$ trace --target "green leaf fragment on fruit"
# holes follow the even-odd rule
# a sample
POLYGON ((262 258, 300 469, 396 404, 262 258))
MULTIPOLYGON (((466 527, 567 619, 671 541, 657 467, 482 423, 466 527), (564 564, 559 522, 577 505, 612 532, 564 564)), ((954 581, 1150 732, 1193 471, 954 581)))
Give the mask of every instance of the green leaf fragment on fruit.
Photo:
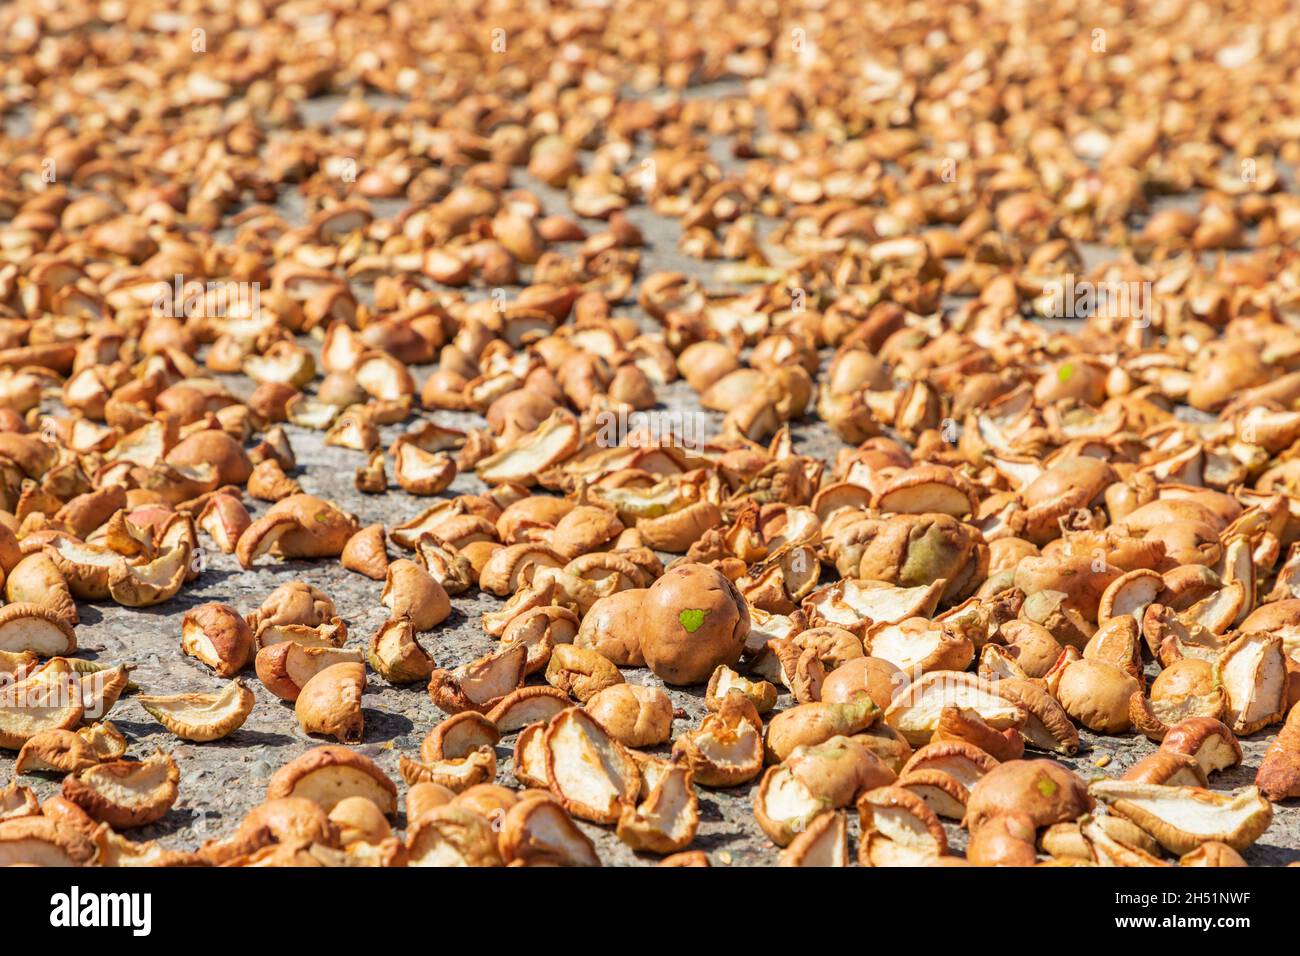
POLYGON ((1057 786, 1054 781, 1047 777, 1043 777, 1038 780, 1036 786, 1040 793, 1045 797, 1050 798, 1056 792, 1057 786))
POLYGON ((708 612, 706 609, 687 609, 680 612, 678 616, 679 622, 688 632, 693 633, 701 627, 708 612))

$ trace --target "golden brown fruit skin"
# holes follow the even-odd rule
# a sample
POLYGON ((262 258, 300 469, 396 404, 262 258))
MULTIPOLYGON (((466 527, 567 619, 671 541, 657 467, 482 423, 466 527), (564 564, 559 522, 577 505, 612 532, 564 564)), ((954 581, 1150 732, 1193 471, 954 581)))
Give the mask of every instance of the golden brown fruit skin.
POLYGON ((1062 675, 1056 697, 1070 716, 1095 732, 1113 734, 1125 732, 1130 727, 1129 700, 1139 689, 1138 682, 1128 673, 1107 662, 1083 659, 1069 665, 1062 675))
POLYGON ((980 866, 1001 866, 1026 867, 1035 865, 1037 857, 1035 846, 1035 828, 1032 821, 1024 814, 1013 812, 990 818, 980 826, 972 828, 967 850, 967 858, 972 864, 980 866))
POLYGON ((583 617, 574 640, 575 646, 595 650, 619 666, 638 667, 645 665, 641 642, 644 600, 649 589, 638 588, 621 591, 598 599, 583 617))
POLYGON ((831 543, 837 568, 843 576, 865 578, 904 587, 924 586, 942 578, 949 582, 944 591, 943 601, 957 603, 972 594, 987 574, 988 549, 978 531, 946 514, 904 514, 859 520, 831 543))
POLYGON ((1268 799, 1275 803, 1300 795, 1300 707, 1293 707, 1282 729, 1270 745, 1256 775, 1255 783, 1268 799))
POLYGON ((233 677, 245 667, 254 653, 253 631, 238 611, 228 605, 211 602, 194 608, 187 612, 182 620, 182 651, 210 666, 221 677, 233 677))
POLYGON ((665 682, 676 686, 704 683, 719 664, 735 664, 739 659, 751 625, 748 607, 730 580, 713 568, 697 564, 685 564, 668 571, 648 589, 644 602, 642 652, 648 667, 665 682))
POLYGON ((364 719, 361 708, 361 697, 366 685, 365 665, 358 663, 339 663, 331 666, 314 675, 301 690, 295 704, 295 713, 303 730, 308 733, 327 735, 347 743, 360 743, 364 733, 364 719))
POLYGON ((1083 780, 1063 765, 1051 760, 1036 759, 1014 761, 1002 764, 987 773, 971 790, 964 822, 973 832, 992 818, 1012 814, 1022 814, 1035 829, 1056 823, 1072 821, 1092 809, 1093 801, 1083 780))
POLYGON ((908 682, 906 675, 898 667, 880 658, 866 656, 852 659, 835 668, 826 678, 822 685, 821 700, 833 703, 846 703, 857 693, 865 691, 882 711, 888 707, 894 697, 908 682))

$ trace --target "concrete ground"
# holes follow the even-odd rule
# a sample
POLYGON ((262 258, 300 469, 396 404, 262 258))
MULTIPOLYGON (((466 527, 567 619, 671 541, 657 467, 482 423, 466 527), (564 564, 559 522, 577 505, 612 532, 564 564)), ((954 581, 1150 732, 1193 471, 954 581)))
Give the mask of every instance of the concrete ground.
MULTIPOLYGON (((343 570, 337 561, 304 562, 264 559, 252 570, 243 571, 233 557, 208 550, 206 567, 199 579, 163 606, 134 611, 113 604, 79 605, 81 656, 111 663, 134 662, 134 678, 147 693, 212 692, 222 683, 206 668, 180 653, 180 619, 194 605, 217 600, 250 612, 276 585, 299 578, 329 593, 349 628, 348 646, 363 648, 388 615, 379 600, 382 584, 343 570)), ((249 668, 243 678, 258 700, 244 727, 222 740, 204 744, 179 742, 127 695, 108 717, 130 740, 130 756, 143 757, 159 747, 172 753, 181 771, 180 796, 174 808, 158 824, 128 832, 131 839, 158 839, 166 846, 184 850, 231 832, 245 813, 263 800, 268 779, 281 766, 322 741, 301 733, 291 707, 265 690, 249 668)), ((354 470, 365 462, 364 453, 323 446, 323 433, 286 425, 299 462, 295 476, 305 492, 333 499, 367 523, 399 524, 431 504, 395 488, 382 496, 360 495, 353 486, 354 470)), ((365 742, 358 748, 400 783, 399 754, 415 755, 424 734, 442 718, 422 686, 393 687, 372 673, 365 699, 365 742)), ((693 847, 707 852, 713 865, 773 865, 779 852, 754 821, 752 807, 755 784, 730 790, 699 790, 701 825, 693 847)), ((453 617, 421 641, 438 666, 451 668, 491 651, 497 643, 481 630, 480 615, 501 606, 498 599, 475 592, 453 598, 453 617)), ((641 277, 666 269, 688 273, 713 286, 714 265, 686 257, 677 250, 678 224, 635 206, 628 215, 645 234, 641 277)), ((1141 735, 1100 738, 1085 732, 1082 752, 1066 762, 1086 778, 1117 776, 1155 747, 1141 735)), ((1272 828, 1244 855, 1252 864, 1279 865, 1300 859, 1300 808, 1279 806, 1272 828)), ((831 459, 843 443, 812 415, 793 429, 798 452, 831 459)), ((609 829, 583 824, 606 865, 650 865, 658 858, 634 854, 609 829)), ((1215 778, 1215 789, 1227 789, 1251 783, 1270 734, 1244 740, 1245 765, 1215 778)), ((705 712, 703 687, 667 690, 682 715, 674 722, 674 735, 697 724, 705 712)), ((662 409, 700 413, 716 426, 721 416, 700 412, 695 393, 680 382, 660 391, 662 409)), ((460 429, 482 424, 476 415, 419 411, 410 424, 383 428, 385 448, 403 429, 425 418, 460 429)), ((517 170, 515 184, 535 191, 550 212, 570 214, 562 193, 548 188, 517 170)), ((330 96, 310 102, 304 112, 309 122, 326 123, 342 99, 330 96)), ((511 772, 512 734, 498 745, 498 782, 515 786, 511 772)), ((57 778, 28 774, 18 780, 44 798, 58 791, 57 778)), ((459 475, 445 496, 482 490, 483 485, 472 475, 459 475)), ((279 206, 290 221, 302 221, 299 197, 286 195, 279 206)), ((13 779, 14 754, 0 751, 0 788, 13 779)), ((648 669, 625 670, 629 683, 658 684, 648 669)), ((950 823, 947 828, 954 851, 964 847, 966 833, 950 823)), ((632 297, 615 310, 646 321, 632 297)), ((227 383, 239 395, 251 391, 250 381, 234 376, 227 383)), ((377 203, 377 215, 393 215, 402 203, 377 203)), ((1087 249, 1088 264, 1107 257, 1105 249, 1087 249)), ((732 85, 692 94, 715 95, 738 91, 732 85)), ((715 154, 734 168, 724 141, 715 154)), ((856 850, 857 821, 851 816, 850 840, 856 850)), ((255 517, 267 504, 248 501, 255 517)), ((422 383, 430 368, 412 370, 422 383)), ((789 694, 778 705, 790 706, 789 694)))

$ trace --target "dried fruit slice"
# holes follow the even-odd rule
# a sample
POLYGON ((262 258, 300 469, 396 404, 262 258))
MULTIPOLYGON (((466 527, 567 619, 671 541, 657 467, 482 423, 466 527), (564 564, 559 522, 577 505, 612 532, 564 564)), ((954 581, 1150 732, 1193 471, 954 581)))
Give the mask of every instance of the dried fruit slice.
POLYGON ((799 705, 782 712, 771 720, 765 733, 765 758, 772 763, 784 761, 800 746, 815 746, 836 736, 857 734, 871 726, 880 717, 880 710, 866 693, 861 693, 846 703, 838 704, 821 701, 799 705))
POLYGON ((944 772, 969 790, 987 773, 999 765, 999 761, 975 745, 961 741, 946 741, 929 744, 917 750, 903 767, 902 775, 923 770, 934 770, 944 772))
POLYGON ((983 647, 980 654, 978 668, 978 676, 986 680, 995 681, 1004 679, 1029 680, 1029 675, 1020 664, 1018 658, 1012 655, 1004 646, 990 643, 983 647))
POLYGON ((339 827, 339 843, 345 847, 357 842, 363 842, 379 845, 392 836, 392 829, 382 811, 369 799, 357 795, 340 801, 328 815, 330 822, 339 827))
POLYGON ((1139 568, 1123 574, 1108 585, 1101 596, 1097 619, 1099 624, 1104 624, 1113 617, 1128 616, 1141 626, 1147 607, 1151 605, 1164 588, 1164 578, 1154 570, 1139 568))
POLYGON ((338 663, 362 663, 364 659, 361 650, 328 646, 309 646, 293 641, 285 641, 262 648, 257 654, 255 661, 256 673, 262 682, 274 695, 283 700, 295 701, 308 681, 323 670, 338 663))
POLYGON ((995 683, 994 689, 1008 700, 1021 707, 1026 716, 1019 729, 1026 745, 1050 752, 1069 754, 1077 753, 1080 743, 1078 732, 1065 710, 1049 693, 1033 682, 1003 679, 995 683))
POLYGON ((572 705, 568 695, 557 687, 520 687, 501 699, 486 715, 504 735, 538 722, 545 723, 557 714, 572 705))
POLYGON ((99 850, 89 835, 80 829, 47 817, 31 816, 9 820, 0 820, 0 867, 21 866, 66 867, 90 865, 95 859, 99 850))
POLYGON ((500 738, 500 731, 488 717, 473 711, 466 711, 443 720, 429 731, 422 742, 420 751, 422 759, 429 761, 463 758, 481 747, 494 747, 500 738))
POLYGON ((60 661, 27 679, 0 688, 0 748, 16 750, 42 731, 71 729, 81 721, 84 713, 84 704, 78 683, 65 662, 60 661))
MULTIPOLYGON (((132 667, 124 664, 109 667, 69 658, 68 664, 75 673, 75 679, 82 697, 84 711, 83 719, 97 719, 106 716, 122 694, 131 684, 129 674, 132 667)), ((51 659, 50 665, 63 658, 51 659)))
POLYGON ((385 542, 383 524, 372 524, 360 530, 349 539, 340 556, 342 566, 346 569, 358 572, 374 580, 385 580, 389 563, 385 542))
POLYGON ((1240 636, 1226 648, 1216 664, 1215 674, 1217 681, 1224 689, 1227 699, 1226 722, 1237 735, 1248 735, 1281 720, 1286 712, 1288 679, 1281 637, 1259 632, 1240 636))
POLYGON ((1271 801, 1276 802, 1300 795, 1300 708, 1293 707, 1284 726, 1269 747, 1261 763, 1254 782, 1271 801))
POLYGON ((836 809, 847 806, 862 792, 894 783, 895 773, 856 740, 845 736, 835 736, 820 744, 795 748, 785 763, 763 778, 770 788, 765 796, 760 784, 760 795, 755 802, 755 813, 761 825, 778 844, 784 845, 824 809, 836 809), (805 811, 811 812, 811 816, 802 815, 805 811))
POLYGON ((197 520, 197 525, 212 538, 222 553, 229 554, 234 553, 239 538, 251 523, 251 519, 243 503, 235 495, 225 494, 216 494, 208 500, 197 520))
POLYGON ((466 710, 489 711, 504 699, 506 695, 522 686, 526 675, 527 649, 523 644, 516 644, 458 667, 453 670, 437 669, 431 675, 428 687, 429 696, 444 713, 453 714, 466 710))
POLYGON ((508 864, 516 862, 529 865, 601 866, 600 860, 590 839, 582 832, 559 804, 548 798, 521 799, 507 811, 502 821, 498 842, 502 857, 508 864))
POLYGON ((274 545, 274 552, 283 558, 335 558, 340 555, 347 542, 360 528, 356 518, 331 501, 307 494, 294 494, 276 503, 241 535, 235 554, 243 567, 250 567, 253 560, 274 545), (283 518, 289 519, 288 528, 284 526, 283 518))
POLYGON ((1208 778, 1198 761, 1193 756, 1162 749, 1144 757, 1126 770, 1121 779, 1139 782, 1177 786, 1208 787, 1208 778))
POLYGON ((320 806, 327 813, 345 798, 356 796, 368 798, 387 815, 392 816, 397 812, 397 787, 375 763, 364 755, 339 745, 324 745, 312 749, 279 769, 270 780, 267 790, 268 801, 284 798, 305 798, 320 806))
POLYGON ((220 677, 232 677, 244 668, 252 655, 253 639, 250 626, 235 608, 223 604, 207 603, 192 609, 183 616, 181 627, 181 648, 183 653, 200 661, 213 669, 220 677))
POLYGON ((586 704, 585 709, 619 742, 630 748, 647 748, 666 743, 670 740, 674 709, 668 694, 662 688, 624 683, 619 683, 606 688, 595 695, 586 704))
POLYGON ((108 867, 131 867, 190 866, 201 865, 202 860, 198 854, 167 849, 155 841, 135 842, 120 836, 108 824, 102 824, 94 831, 93 838, 99 850, 98 865, 108 867))
POLYGON ((434 783, 460 794, 472 787, 494 781, 496 776, 496 763, 495 752, 492 746, 481 746, 463 757, 432 760, 425 759, 417 760, 403 755, 399 762, 400 772, 408 785, 423 783, 434 783))
POLYGON ((188 545, 183 544, 172 548, 146 564, 133 566, 122 559, 109 573, 108 586, 110 595, 118 604, 128 607, 147 607, 167 601, 178 593, 190 569, 191 549, 188 545))
MULTIPOLYGON (((1134 693, 1130 699, 1130 718, 1134 726, 1150 739, 1156 741, 1162 741, 1174 726, 1189 719, 1206 718, 1217 720, 1225 714, 1227 700, 1222 685, 1214 685, 1203 693, 1168 691, 1157 696, 1157 684, 1153 684, 1152 696, 1148 699, 1140 691, 1134 693)), ((1161 676, 1172 673, 1173 667, 1184 665, 1203 665, 1210 668, 1209 662, 1185 659, 1164 670, 1161 676)))
POLYGON ((1217 719, 1209 717, 1194 717, 1181 722, 1170 730, 1161 743, 1160 750, 1183 754, 1195 759, 1203 772, 1207 775, 1239 765, 1244 758, 1240 744, 1230 729, 1217 719))
POLYGON ((501 635, 502 645, 521 643, 528 648, 527 671, 532 674, 545 669, 556 646, 560 644, 573 644, 579 625, 578 615, 563 606, 534 607, 511 619, 501 635))
POLYGON ((768 767, 760 783, 754 799, 754 815, 761 828, 779 846, 786 846, 818 816, 833 807, 828 799, 816 793, 787 766, 768 767))
POLYGON ((495 830, 489 820, 463 807, 450 804, 433 808, 423 815, 408 831, 406 845, 409 867, 478 867, 502 865, 495 830))
POLYGON ((23 817, 40 815, 42 811, 39 803, 33 791, 26 787, 21 787, 15 782, 0 791, 0 821, 15 819, 23 817))
MULTIPOLYGON (((1071 858, 1095 863, 1094 847, 1084 834, 1081 822, 1061 822, 1053 825, 1044 830, 1039 840, 1039 848, 1056 859, 1071 858)), ((1105 814, 1100 816, 1081 818, 1083 823, 1093 822, 1099 826, 1108 837, 1126 847, 1157 857, 1161 851, 1158 843, 1148 834, 1125 817, 1114 814, 1105 814)))
POLYGON ((879 581, 847 579, 816 590, 805 599, 802 605, 813 625, 834 624, 862 634, 868 626, 897 623, 910 618, 929 618, 934 612, 946 586, 946 580, 937 580, 928 584, 914 587, 898 587, 879 581))
POLYGON ((634 850, 665 854, 683 849, 693 841, 699 824, 698 803, 694 792, 690 770, 681 765, 665 765, 661 768, 657 762, 645 762, 642 789, 649 793, 638 805, 624 805, 617 826, 617 837, 634 850))
POLYGON ((1101 818, 1085 817, 1080 824, 1081 835, 1087 840, 1092 855, 1101 866, 1124 867, 1159 867, 1171 865, 1156 856, 1152 851, 1135 846, 1115 838, 1101 822, 1101 818))
POLYGON ((567 692, 580 702, 586 703, 603 690, 624 683, 624 678, 616 666, 597 651, 580 648, 570 644, 563 644, 555 647, 546 668, 545 676, 549 684, 567 692))
POLYGON ((389 620, 372 636, 367 653, 367 659, 372 669, 391 684, 399 685, 427 681, 433 672, 434 663, 415 636, 416 629, 408 618, 401 617, 389 620))
POLYGON ((252 567, 258 558, 271 552, 280 540, 291 533, 301 531, 302 526, 294 515, 286 513, 272 515, 268 513, 250 524, 239 537, 235 552, 241 567, 247 569, 252 567))
POLYGON ((45 545, 45 549, 66 581, 74 596, 83 600, 99 601, 109 599, 109 575, 123 560, 120 555, 108 549, 86 543, 66 535, 60 535, 45 545))
POLYGON ((94 819, 119 829, 142 826, 155 822, 165 816, 177 799, 180 773, 169 754, 158 751, 145 761, 118 760, 100 764, 63 779, 62 796, 80 807, 94 819))
POLYGON ((120 731, 110 722, 104 721, 79 728, 77 732, 90 746, 100 761, 115 760, 124 756, 127 748, 127 741, 120 731))
POLYGON ((1000 694, 995 684, 971 674, 947 671, 935 671, 924 675, 897 695, 885 713, 885 720, 902 734, 912 746, 919 746, 929 742, 944 708, 949 706, 975 711, 991 727, 997 730, 1023 725, 1027 716, 1024 708, 1000 694))
POLYGON ((779 683, 791 692, 797 703, 808 704, 821 700, 826 671, 815 649, 810 648, 805 650, 792 639, 769 639, 752 665, 754 672, 779 683))
POLYGON ((1170 852, 1181 855, 1210 840, 1224 843, 1236 850, 1244 850, 1263 834, 1273 819, 1273 807, 1253 785, 1230 793, 1212 792, 1201 788, 1168 786, 1119 780, 1104 780, 1093 783, 1089 788, 1090 794, 1149 833, 1170 852))
POLYGON ((401 441, 392 450, 396 460, 394 475, 400 487, 414 495, 436 495, 446 489, 456 477, 456 460, 444 452, 428 453, 411 442, 401 441))
POLYGON ((513 773, 516 779, 527 788, 545 788, 549 786, 546 771, 546 751, 544 745, 547 723, 531 723, 523 728, 517 736, 513 755, 513 773))
POLYGON ((978 502, 971 484, 949 468, 933 465, 921 465, 900 472, 887 480, 874 497, 872 508, 887 513, 923 514, 937 512, 959 518, 976 512, 978 502))
POLYGON ((759 714, 767 713, 775 707, 778 696, 776 688, 771 682, 765 680, 753 681, 745 678, 726 665, 719 665, 712 674, 706 690, 706 707, 715 712, 721 709, 722 701, 726 694, 734 691, 743 695, 752 703, 759 714))
POLYGON ((673 746, 673 760, 683 760, 692 769, 696 782, 707 787, 730 787, 748 782, 761 773, 763 764, 763 746, 760 717, 746 696, 738 694, 727 694, 717 712, 704 717, 699 727, 678 737, 673 746))
POLYGON ((363 693, 366 687, 365 665, 358 663, 336 663, 313 676, 302 689, 295 703, 295 714, 301 727, 306 733, 332 736, 343 742, 360 742, 364 735, 364 717, 361 706, 363 693))
POLYGON ((1059 677, 1055 693, 1056 698, 1070 716, 1092 731, 1107 734, 1123 733, 1130 728, 1130 700, 1133 694, 1141 692, 1139 682, 1127 671, 1104 660, 1085 658, 1067 665, 1059 677))
POLYGON ((1197 625, 1216 635, 1225 634, 1242 611, 1246 600, 1245 585, 1240 581, 1229 582, 1209 596, 1197 602, 1178 616, 1190 628, 1194 630, 1197 625))
POLYGON ((302 625, 310 627, 319 627, 336 618, 336 609, 333 601, 321 590, 302 581, 293 580, 278 586, 267 596, 259 608, 247 615, 247 622, 252 629, 259 629, 268 625, 302 625))
POLYGON ((25 603, 13 603, 0 609, 0 650, 12 653, 31 653, 43 657, 66 656, 73 654, 77 648, 75 633, 71 625, 60 615, 41 605, 25 603))
MULTIPOLYGON (((869 655, 888 661, 906 673, 917 675, 932 671, 961 671, 968 667, 974 656, 974 647, 971 641, 953 630, 922 618, 909 618, 895 624, 887 624, 873 627, 864 639, 864 647, 869 655)), ((995 645, 986 645, 986 651, 995 645)))
POLYGON ((341 648, 346 641, 348 632, 346 624, 340 617, 334 617, 328 621, 315 626, 301 623, 277 623, 265 621, 259 624, 254 640, 257 650, 261 650, 282 643, 290 642, 310 647, 341 648))
POLYGON ((38 667, 40 659, 37 655, 29 651, 14 652, 6 651, 0 651, 0 677, 13 681, 20 680, 27 676, 38 667))
POLYGON ((565 563, 563 556, 542 544, 527 542, 500 548, 492 554, 479 575, 480 588, 499 597, 506 597, 519 591, 538 568, 551 568, 562 569, 565 563))
POLYGON ((641 783, 640 774, 635 761, 622 746, 612 739, 596 721, 576 706, 560 713, 547 725, 542 742, 547 784, 567 811, 577 817, 598 823, 613 824, 618 822, 623 807, 636 799, 641 783))
POLYGON ((779 865, 783 867, 845 867, 849 865, 846 816, 842 813, 832 811, 821 814, 793 839, 780 855, 779 865))
POLYGON ((489 484, 514 482, 530 486, 536 483, 539 474, 574 454, 581 445, 581 437, 576 418, 566 410, 556 409, 534 431, 522 436, 509 447, 489 456, 478 463, 475 469, 481 479, 489 484))
POLYGON ((941 713, 937 729, 931 739, 931 744, 946 743, 964 743, 975 747, 999 761, 1020 760, 1024 747, 1023 739, 1018 729, 1010 728, 999 732, 990 727, 974 710, 965 710, 955 707, 945 707, 941 713))
POLYGON ((920 797, 898 786, 886 786, 869 791, 857 800, 862 837, 859 847, 859 861, 862 865, 878 867, 930 865, 938 857, 948 854, 948 842, 940 820, 920 797))
POLYGON ((432 630, 450 614, 451 606, 447 593, 439 583, 419 564, 408 559, 400 559, 388 565, 381 602, 389 610, 394 618, 404 617, 409 619, 415 630, 420 632, 432 630))
POLYGON ((415 546, 418 558, 430 575, 443 586, 444 590, 450 595, 460 594, 469 589, 475 582, 474 571, 467 558, 454 547, 431 534, 426 533, 419 536, 415 546))
POLYGON ((165 696, 140 695, 136 698, 143 708, 171 732, 181 739, 199 742, 221 739, 241 727, 253 709, 256 697, 238 680, 233 680, 219 694, 203 694, 193 693, 165 696))
POLYGON ((14 772, 20 774, 45 771, 63 774, 79 772, 102 761, 82 736, 71 730, 43 730, 24 743, 15 763, 14 772))

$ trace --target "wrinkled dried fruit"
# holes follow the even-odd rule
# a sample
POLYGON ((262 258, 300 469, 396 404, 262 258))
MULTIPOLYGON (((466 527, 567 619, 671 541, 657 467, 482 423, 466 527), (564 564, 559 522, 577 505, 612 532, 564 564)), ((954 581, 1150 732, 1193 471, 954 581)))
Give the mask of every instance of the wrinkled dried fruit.
POLYGON ((169 696, 155 696, 141 695, 136 698, 143 708, 171 732, 181 739, 200 742, 216 740, 231 734, 243 724, 253 709, 255 697, 239 680, 231 681, 219 694, 184 694, 169 696))
POLYGON ((631 805, 641 788, 641 777, 635 762, 621 745, 606 733, 598 723, 579 708, 571 708, 553 717, 545 729, 541 742, 547 785, 567 811, 577 818, 611 825, 618 822, 624 806, 631 805))
POLYGON ((142 826, 155 822, 165 816, 177 799, 180 771, 170 756, 160 751, 144 761, 118 760, 99 764, 63 779, 62 796, 82 808, 93 818, 117 829, 124 829, 142 826))

